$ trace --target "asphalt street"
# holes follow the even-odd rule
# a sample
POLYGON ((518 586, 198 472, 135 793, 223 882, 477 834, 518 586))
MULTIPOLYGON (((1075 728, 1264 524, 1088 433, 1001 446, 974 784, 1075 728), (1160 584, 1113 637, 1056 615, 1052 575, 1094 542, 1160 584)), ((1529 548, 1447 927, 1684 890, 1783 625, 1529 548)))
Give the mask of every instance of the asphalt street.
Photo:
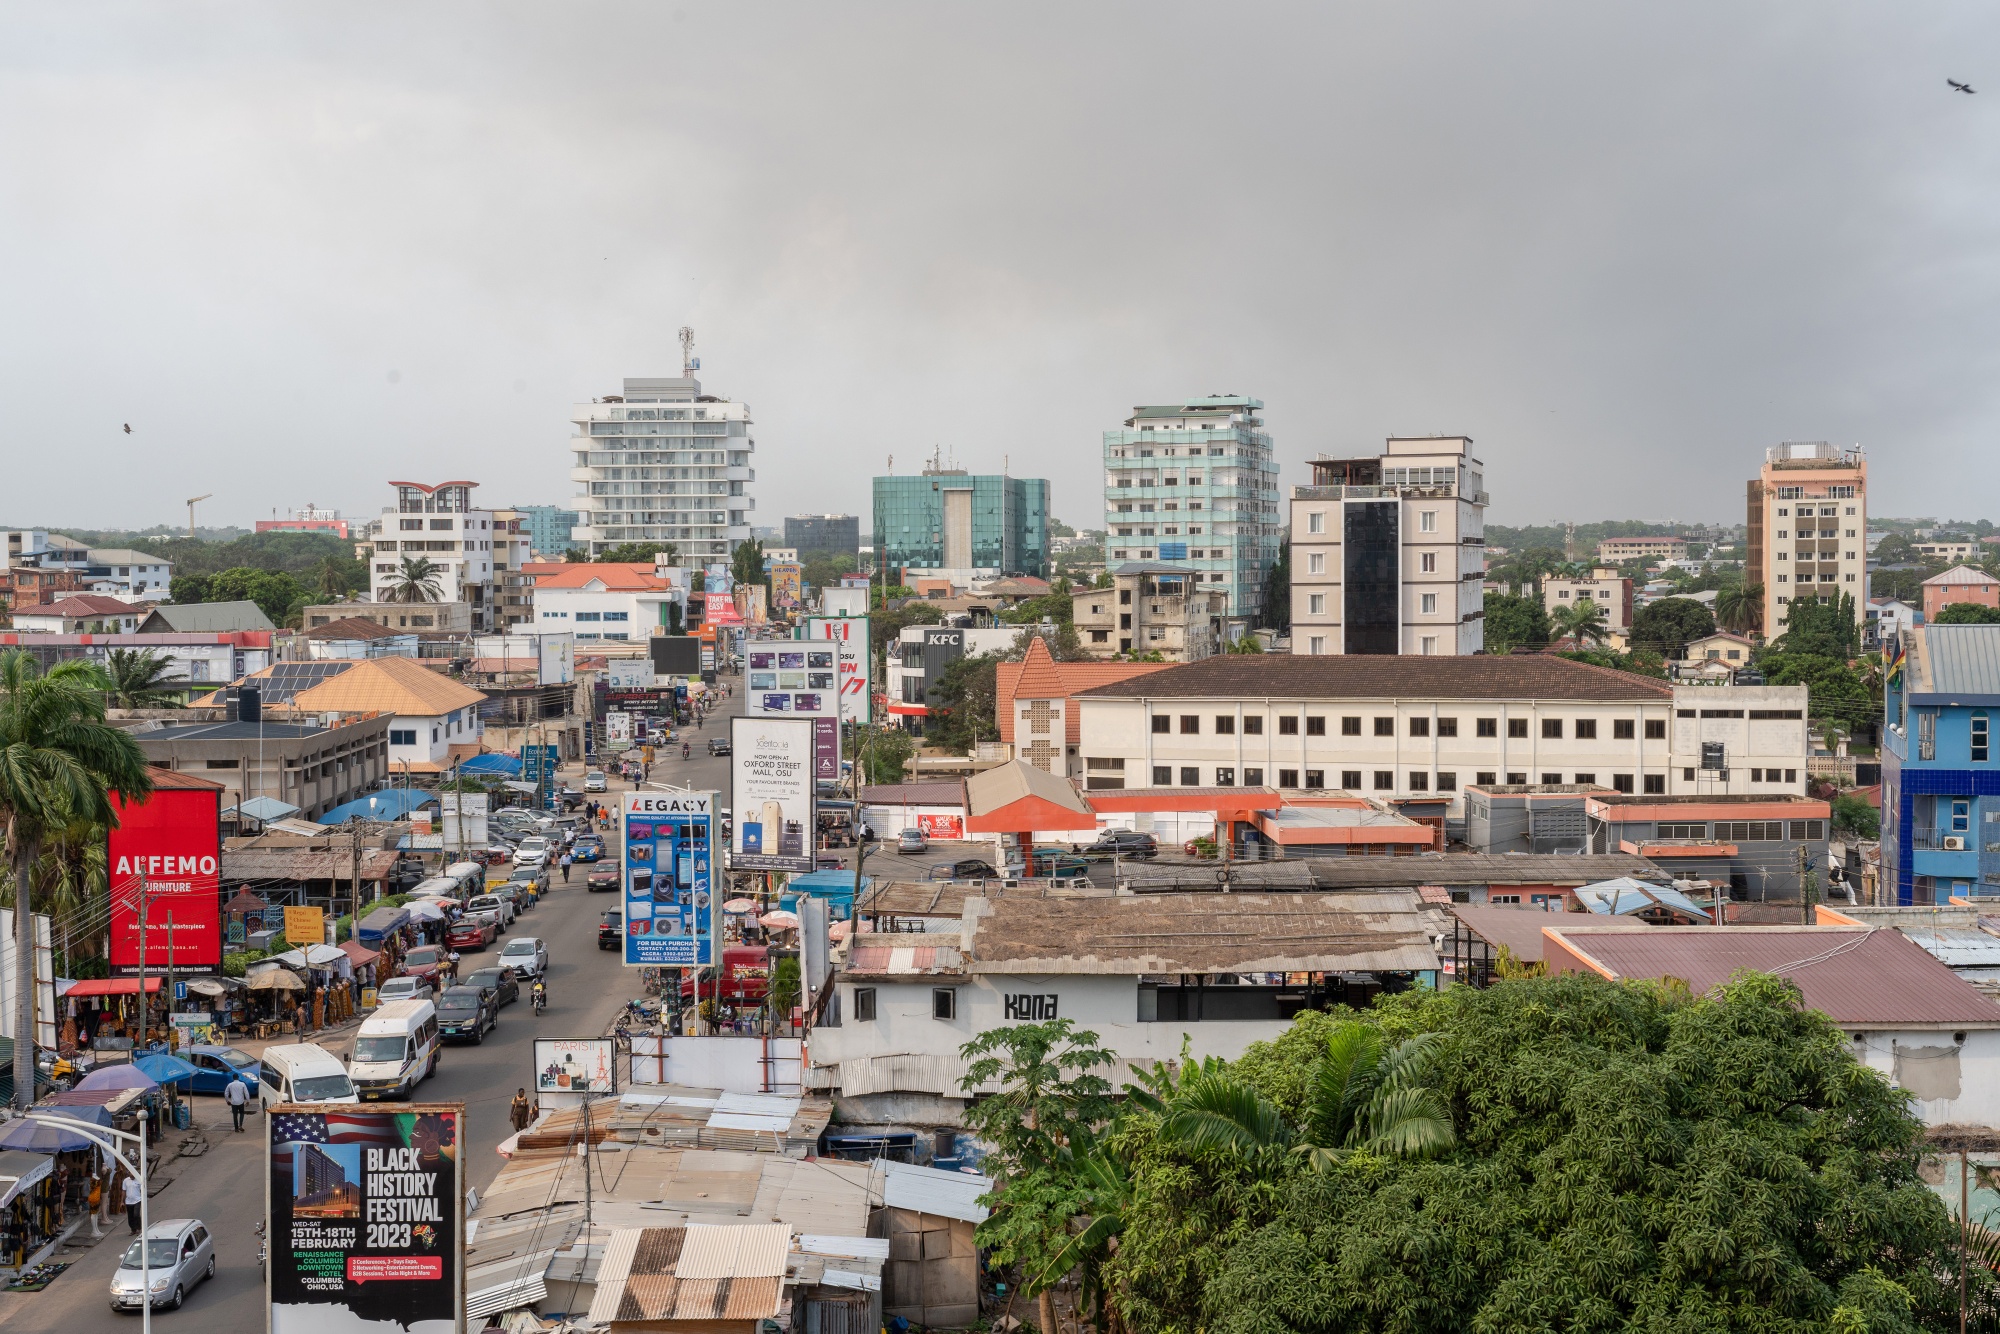
MULTIPOLYGON (((552 893, 485 952, 465 954, 461 969, 482 966, 507 941, 534 934, 547 942, 550 959, 547 1011, 537 1019, 526 998, 504 1007, 498 1028, 478 1044, 447 1047, 436 1075, 417 1090, 420 1101, 464 1102, 468 1119, 467 1181, 483 1190, 504 1165, 494 1148, 511 1133, 507 1109, 515 1090, 529 1083, 534 1037, 600 1036, 627 999, 639 994, 638 972, 622 967, 615 952, 599 950, 595 938, 602 911, 615 905, 616 895, 585 891, 585 866, 578 865, 566 887, 556 873, 552 893)), ((255 1334, 265 1328, 263 1277, 257 1262, 254 1229, 265 1212, 263 1116, 249 1116, 244 1134, 234 1134, 220 1098, 197 1098, 196 1117, 212 1147, 200 1157, 167 1160, 160 1173, 173 1179, 151 1197, 151 1218, 198 1217, 216 1237, 217 1277, 195 1288, 180 1311, 156 1311, 159 1327, 201 1330, 205 1334, 255 1334)), ((127 1236, 122 1215, 105 1241, 80 1253, 59 1255, 73 1265, 41 1293, 0 1293, 0 1328, 11 1334, 71 1334, 139 1320, 136 1314, 119 1316, 109 1310, 108 1290, 127 1236)), ((727 731, 720 713, 692 735, 694 757, 683 762, 676 751, 654 763, 653 781, 717 791, 727 805, 728 759, 708 757, 704 741, 727 731)), ((352 1030, 326 1038, 323 1044, 345 1060, 353 1043, 352 1030)), ((565 782, 581 789, 583 769, 574 765, 564 771, 565 782)), ((615 811, 626 785, 615 782, 604 803, 615 811)))

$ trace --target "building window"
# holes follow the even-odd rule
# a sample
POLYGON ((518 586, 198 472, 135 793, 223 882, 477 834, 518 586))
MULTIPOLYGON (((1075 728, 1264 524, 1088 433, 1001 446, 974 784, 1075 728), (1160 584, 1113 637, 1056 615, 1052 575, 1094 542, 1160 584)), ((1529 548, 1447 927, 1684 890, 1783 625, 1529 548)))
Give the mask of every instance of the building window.
POLYGON ((1497 718, 1480 718, 1475 720, 1475 736, 1481 738, 1492 738, 1497 737, 1497 718))
POLYGON ((1666 719, 1645 719, 1644 724, 1644 737, 1648 740, 1662 740, 1666 738, 1666 719))
POLYGON ((932 989, 933 1009, 933 1019, 950 1021, 956 1019, 956 988, 940 987, 932 989))
POLYGON ((1164 787, 1172 785, 1172 770, 1170 766, 1154 766, 1152 770, 1152 783, 1156 786, 1164 787))
POLYGON ((1436 656, 1437 636, 1421 636, 1419 643, 1419 655, 1424 656, 1436 656))
POLYGON ((1395 737, 1395 719, 1391 717, 1376 717, 1374 721, 1373 734, 1378 737, 1395 737))
POLYGON ((1235 735, 1235 717, 1231 715, 1216 715, 1214 721, 1214 731, 1216 735, 1235 735))
POLYGON ((1262 735, 1264 719, 1259 715, 1253 715, 1244 717, 1242 730, 1245 735, 1262 735))
POLYGON ((1424 510, 1419 512, 1419 532, 1432 533, 1437 531, 1436 522, 1437 514, 1436 510, 1424 510))
POLYGON ((1326 733, 1326 718, 1322 716, 1307 716, 1306 721, 1306 736, 1311 737, 1324 737, 1326 733))
POLYGON ((1574 738, 1579 740, 1588 739, 1594 740, 1597 736, 1597 724, 1595 719, 1579 719, 1574 721, 1573 732, 1574 738))
POLYGON ((853 1003, 854 1016, 857 1022, 873 1021, 877 1018, 876 989, 872 987, 855 987, 853 994, 853 1003))
POLYGON ((1971 719, 1971 761, 1976 762, 1986 762, 1989 758, 1989 719, 1986 711, 1973 712, 1971 719))
POLYGON ((1233 767, 1219 766, 1216 770, 1215 786, 1235 786, 1235 771, 1233 767))
POLYGON ((1278 786, 1282 789, 1294 789, 1298 787, 1298 769, 1279 769, 1278 774, 1278 786))
POLYGON ((1325 594, 1314 593, 1307 596, 1307 610, 1309 615, 1323 615, 1325 611, 1325 594))
POLYGON ((1635 724, 1633 720, 1627 719, 1614 719, 1613 724, 1613 739, 1620 740, 1629 740, 1635 738, 1635 724))
POLYGON ((1414 737, 1428 737, 1430 733, 1430 720, 1426 717, 1413 717, 1409 720, 1409 736, 1414 737))
POLYGON ((1374 771, 1373 778, 1373 786, 1375 790, 1394 790, 1394 771, 1374 771))
POLYGON ((1245 767, 1243 774, 1243 785, 1247 787, 1261 787, 1264 783, 1264 772, 1261 768, 1245 767))
POLYGON ((1436 573, 1436 552, 1425 552, 1420 554, 1420 572, 1427 573, 1436 573))
POLYGON ((1440 772, 1436 776, 1436 786, 1438 791, 1455 791, 1458 787, 1456 772, 1440 772))
POLYGON ((1325 532, 1325 511, 1310 511, 1307 517, 1307 533, 1312 534, 1321 534, 1325 532))
POLYGON ((1312 574, 1325 574, 1325 553, 1314 552, 1307 555, 1307 573, 1312 574))
POLYGON ((1357 770, 1343 770, 1341 774, 1341 782, 1344 789, 1351 791, 1357 791, 1361 790, 1363 782, 1362 772, 1357 770))
POLYGON ((1315 656, 1325 655, 1326 650, 1326 640, 1324 636, 1310 636, 1308 642, 1309 654, 1315 656))
POLYGON ((1692 767, 1683 767, 1683 776, 1684 782, 1693 782, 1695 778, 1695 769, 1692 767))
POLYGON ((1544 739, 1561 739, 1563 735, 1563 724, 1561 719, 1544 719, 1541 723, 1540 735, 1544 739))
POLYGON ((1477 771, 1474 783, 1481 786, 1489 786, 1496 784, 1496 771, 1477 771))
POLYGON ((1420 614, 1436 614, 1437 595, 1433 593, 1422 593, 1420 597, 1420 614))
POLYGON ((1528 735, 1528 720, 1523 718, 1508 718, 1507 736, 1511 739, 1526 739, 1528 735))
POLYGON ((1595 785, 1597 780, 1594 773, 1586 772, 1580 772, 1574 775, 1573 782, 1578 785, 1595 785))
POLYGON ((1517 786, 1527 785, 1528 777, 1526 772, 1509 771, 1506 780, 1508 785, 1517 786))
POLYGON ((1415 792, 1427 791, 1429 787, 1429 776, 1427 771, 1411 771, 1409 777, 1408 790, 1415 792))
POLYGON ((1151 719, 1151 731, 1155 734, 1167 734, 1171 732, 1172 719, 1170 715, 1154 715, 1151 719))
POLYGON ((415 729, 392 729, 389 733, 389 741, 391 745, 399 745, 414 746, 417 742, 417 734, 415 729))
POLYGON ((1199 715, 1181 715, 1179 719, 1179 733, 1185 735, 1199 735, 1199 715))
POLYGON ((1299 731, 1299 720, 1297 716, 1291 715, 1281 715, 1278 719, 1278 735, 1291 736, 1297 735, 1299 731))
POLYGON ((1179 771, 1180 775, 1180 785, 1185 786, 1200 786, 1199 768, 1195 766, 1182 766, 1179 771))
POLYGON ((1934 760, 1936 747, 1936 711, 1929 709, 1918 710, 1918 759, 1926 761, 1934 760))
POLYGON ((1634 776, 1630 774, 1614 774, 1612 782, 1613 789, 1619 793, 1630 794, 1634 792, 1634 776))
POLYGON ((1305 772, 1305 788, 1309 790, 1323 789, 1325 785, 1324 770, 1308 769, 1305 772))

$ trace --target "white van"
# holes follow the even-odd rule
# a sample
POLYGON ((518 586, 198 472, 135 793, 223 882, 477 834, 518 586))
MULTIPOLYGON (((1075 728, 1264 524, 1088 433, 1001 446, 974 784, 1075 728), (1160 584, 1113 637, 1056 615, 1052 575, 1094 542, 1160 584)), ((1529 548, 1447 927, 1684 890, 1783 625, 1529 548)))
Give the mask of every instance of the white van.
POLYGON ((359 1100, 348 1072, 337 1058, 315 1043, 278 1044, 265 1049, 260 1059, 260 1100, 266 1107, 279 1103, 357 1104, 359 1100))
POLYGON ((447 895, 463 902, 468 898, 484 891, 487 869, 483 863, 466 861, 454 863, 445 868, 443 875, 456 883, 457 890, 447 895))
POLYGON ((429 999, 413 998, 384 1004, 364 1020, 357 1035, 348 1071, 362 1100, 409 1099, 417 1085, 436 1071, 439 1053, 439 1034, 435 1008, 429 999))

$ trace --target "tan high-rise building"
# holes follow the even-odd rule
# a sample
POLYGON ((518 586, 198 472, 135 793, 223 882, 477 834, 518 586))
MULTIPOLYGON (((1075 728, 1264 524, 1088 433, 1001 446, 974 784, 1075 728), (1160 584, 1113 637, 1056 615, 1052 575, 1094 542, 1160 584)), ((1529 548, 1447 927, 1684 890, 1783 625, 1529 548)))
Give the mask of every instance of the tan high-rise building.
POLYGON ((1866 558, 1866 464, 1861 446, 1837 447, 1825 442, 1793 442, 1768 448, 1759 477, 1748 483, 1746 581, 1763 585, 1761 633, 1773 638, 1785 632, 1791 603, 1809 596, 1828 602, 1844 594, 1851 596, 1857 621, 1864 619, 1868 601, 1866 558))

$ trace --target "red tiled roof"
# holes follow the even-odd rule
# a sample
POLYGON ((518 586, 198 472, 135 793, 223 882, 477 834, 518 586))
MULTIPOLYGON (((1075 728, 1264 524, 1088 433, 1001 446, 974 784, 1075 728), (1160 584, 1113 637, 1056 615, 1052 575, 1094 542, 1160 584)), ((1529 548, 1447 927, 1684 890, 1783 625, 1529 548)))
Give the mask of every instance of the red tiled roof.
MULTIPOLYGON (((1011 745, 1014 739, 1015 698, 1067 699, 1086 689, 1114 685, 1140 675, 1164 670, 1174 664, 1118 662, 1056 662, 1040 636, 1031 640, 1026 659, 1020 663, 1002 662, 996 666, 997 711, 1001 740, 1011 745)), ((1073 708, 1066 709, 1066 744, 1080 744, 1080 710, 1073 708)))
POLYGON ((36 616, 60 616, 66 618, 109 615, 137 615, 143 609, 135 605, 112 597, 90 594, 76 594, 47 605, 23 609, 17 614, 36 616))
POLYGON ((1553 971, 1575 971, 1573 954, 1587 966, 1620 980, 1672 977, 1685 981, 1697 996, 1726 983, 1740 970, 1773 973, 1799 985, 1806 1005, 1843 1026, 2000 1028, 2000 1007, 1907 937, 1894 930, 1850 930, 1822 927, 1652 927, 1641 931, 1562 926, 1559 921, 1546 927, 1550 942, 1543 955, 1553 971))
POLYGON ((601 581, 608 591, 663 591, 671 586, 668 581, 654 574, 652 565, 633 563, 568 563, 555 566, 547 573, 534 572, 537 589, 581 589, 593 580, 601 581))

